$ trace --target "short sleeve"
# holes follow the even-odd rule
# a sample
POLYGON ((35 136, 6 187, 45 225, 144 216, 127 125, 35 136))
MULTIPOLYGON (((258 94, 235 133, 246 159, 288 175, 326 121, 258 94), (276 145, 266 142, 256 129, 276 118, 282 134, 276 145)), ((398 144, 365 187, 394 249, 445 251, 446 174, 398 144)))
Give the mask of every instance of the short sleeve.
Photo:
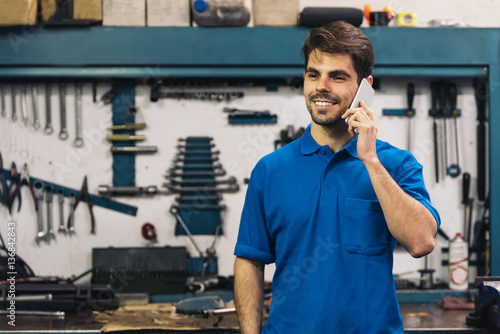
POLYGON ((262 159, 256 166, 252 172, 246 195, 245 202, 241 217, 237 242, 235 248, 234 255, 259 261, 265 264, 273 263, 275 259, 274 243, 268 232, 265 209, 265 198, 264 194, 265 174, 266 169, 262 159))
POLYGON ((392 173, 393 178, 404 191, 418 201, 428 209, 434 217, 436 221, 438 230, 441 223, 439 213, 431 204, 430 197, 426 189, 423 177, 423 167, 409 151, 402 162, 397 169, 397 170, 392 173))

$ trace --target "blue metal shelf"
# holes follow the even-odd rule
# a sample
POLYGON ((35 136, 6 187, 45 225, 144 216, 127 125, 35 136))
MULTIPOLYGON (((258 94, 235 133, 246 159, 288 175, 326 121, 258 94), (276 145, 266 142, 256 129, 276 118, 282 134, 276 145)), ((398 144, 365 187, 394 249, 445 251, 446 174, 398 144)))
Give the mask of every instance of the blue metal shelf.
MULTIPOLYGON (((0 28, 0 80, 16 77, 154 78, 169 77, 290 77, 301 76, 304 64, 299 48, 310 30, 302 27, 171 28, 149 27, 85 27, 57 29, 52 28, 35 27, 31 29, 21 28, 0 28)), ((473 77, 478 76, 487 76, 490 86, 489 105, 489 124, 500 124, 500 32, 499 28, 399 28, 386 27, 363 29, 373 43, 376 57, 375 76, 473 77)), ((490 173, 489 184, 491 203, 491 242, 492 275, 500 276, 500 174, 490 173)), ((500 132, 491 131, 489 140, 490 154, 489 170, 494 172, 500 164, 500 150, 495 144, 500 142, 500 132)))

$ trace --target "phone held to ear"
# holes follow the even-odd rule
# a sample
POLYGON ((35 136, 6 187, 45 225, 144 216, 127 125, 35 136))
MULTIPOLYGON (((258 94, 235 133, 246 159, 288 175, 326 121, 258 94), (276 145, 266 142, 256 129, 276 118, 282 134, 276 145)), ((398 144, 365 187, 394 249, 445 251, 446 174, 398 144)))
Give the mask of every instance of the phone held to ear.
MULTIPOLYGON (((363 101, 365 105, 369 107, 372 101, 375 94, 374 90, 368 81, 364 78, 363 78, 361 83, 359 86, 350 108, 357 108, 361 105, 360 104, 361 99, 363 101)), ((348 121, 352 115, 349 115, 345 120, 345 121, 347 125, 348 121)), ((354 130, 357 135, 357 129, 354 129, 354 130)))

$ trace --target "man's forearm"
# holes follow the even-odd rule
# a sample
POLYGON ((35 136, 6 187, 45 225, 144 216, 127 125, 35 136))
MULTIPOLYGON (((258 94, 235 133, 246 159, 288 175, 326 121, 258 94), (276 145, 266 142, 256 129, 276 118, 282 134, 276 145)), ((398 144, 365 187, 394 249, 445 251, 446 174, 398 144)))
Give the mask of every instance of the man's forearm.
POLYGON ((373 187, 381 205, 389 229, 392 235, 409 251, 412 256, 417 257, 423 256, 431 252, 434 247, 434 237, 437 229, 437 225, 433 216, 426 207, 409 195, 404 192, 387 171, 378 159, 374 159, 368 162, 364 162, 369 174, 373 187))
POLYGON ((262 324, 262 314, 264 294, 263 288, 264 278, 264 265, 260 262, 244 258, 237 257, 235 263, 234 269, 235 273, 234 282, 234 293, 235 303, 240 329, 242 334, 257 334, 261 332, 262 324))

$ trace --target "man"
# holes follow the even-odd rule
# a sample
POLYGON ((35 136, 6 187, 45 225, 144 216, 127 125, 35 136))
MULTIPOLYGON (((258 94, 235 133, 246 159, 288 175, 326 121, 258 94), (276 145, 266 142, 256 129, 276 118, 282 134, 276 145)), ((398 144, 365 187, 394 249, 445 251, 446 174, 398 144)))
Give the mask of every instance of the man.
POLYGON ((273 295, 268 322, 262 333, 404 333, 392 276, 393 250, 398 241, 415 257, 424 256, 433 250, 435 236, 441 220, 432 206, 423 182, 422 167, 411 154, 376 139, 377 133, 375 114, 362 101, 359 108, 348 109, 363 77, 371 83, 374 58, 371 42, 361 31, 344 22, 336 22, 323 27, 313 29, 302 50, 305 56, 304 89, 306 103, 312 122, 301 138, 261 159, 253 170, 247 192, 235 254, 235 300, 242 334, 261 333, 263 296, 263 265, 275 262, 276 266, 272 287, 273 295))

